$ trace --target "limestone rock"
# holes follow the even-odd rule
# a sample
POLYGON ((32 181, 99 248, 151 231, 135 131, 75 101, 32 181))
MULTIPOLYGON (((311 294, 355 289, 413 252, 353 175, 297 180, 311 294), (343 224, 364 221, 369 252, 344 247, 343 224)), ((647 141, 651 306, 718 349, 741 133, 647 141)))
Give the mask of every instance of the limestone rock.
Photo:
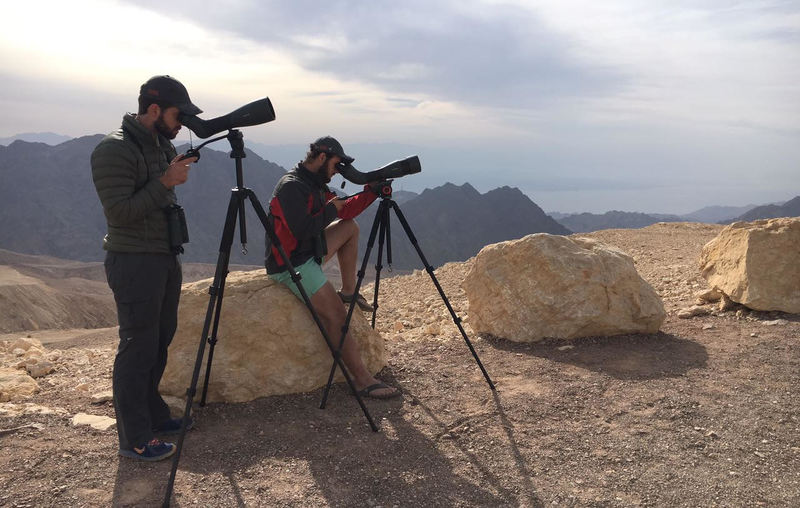
POLYGON ((734 223, 723 229, 717 237, 703 247, 700 259, 700 271, 711 287, 718 290, 734 302, 755 310, 800 313, 800 233, 800 217, 734 223))
POLYGON ((15 417, 34 414, 37 415, 64 415, 68 413, 64 408, 52 408, 32 403, 24 403, 20 404, 8 403, 0 404, 0 415, 11 417, 15 417))
POLYGON ((696 299, 697 305, 702 305, 710 303, 718 302, 722 298, 722 294, 718 290, 711 288, 713 289, 707 289, 696 294, 696 299))
POLYGON ((666 317, 663 304, 653 288, 638 275, 630 255, 591 239, 565 237, 539 233, 516 240, 486 246, 480 251, 462 285, 469 302, 470 324, 473 330, 521 342, 536 341, 546 337, 564 338, 568 339, 587 336, 604 336, 628 333, 656 333, 666 317))
MULTIPOLYGON (((243 402, 270 395, 306 392, 325 385, 333 359, 306 306, 284 286, 269 279, 263 270, 247 272, 230 272, 226 281, 217 343, 214 354, 207 401, 243 402)), ((178 330, 169 349, 169 359, 160 387, 162 394, 184 397, 190 383, 209 300, 208 289, 213 280, 208 279, 184 285, 180 302, 178 330)), ((375 373, 387 364, 383 339, 357 309, 352 316, 349 340, 357 340, 368 371, 375 373)), ((208 353, 206 349, 198 386, 198 399, 202 388, 208 353)), ((337 380, 345 379, 337 368, 337 380)), ((339 335, 331 339, 338 344, 339 335)))
POLYGON ((19 348, 27 351, 31 348, 35 348, 41 351, 45 350, 43 346, 39 340, 31 338, 20 337, 16 339, 11 342, 10 349, 13 350, 19 348))
POLYGON ((86 425, 98 430, 104 431, 116 425, 116 420, 105 416, 96 415, 92 415, 84 413, 78 413, 72 417, 71 422, 73 426, 86 425))
POLYGON ((733 301, 726 295, 722 293, 718 308, 721 312, 725 312, 733 310, 741 306, 733 301))
POLYGON ((704 316, 710 314, 710 309, 702 306, 695 305, 688 308, 682 309, 677 313, 677 317, 683 319, 687 319, 699 316, 704 316))
POLYGON ((11 368, 0 368, 0 402, 6 402, 23 399, 32 395, 39 391, 38 383, 24 371, 11 368))
POLYGON ((113 394, 112 390, 106 390, 101 392, 96 393, 91 396, 91 400, 92 404, 99 404, 113 400, 113 394))
POLYGON ((43 377, 52 373, 55 372, 55 365, 51 362, 44 360, 40 361, 26 363, 26 369, 32 378, 36 378, 43 377))

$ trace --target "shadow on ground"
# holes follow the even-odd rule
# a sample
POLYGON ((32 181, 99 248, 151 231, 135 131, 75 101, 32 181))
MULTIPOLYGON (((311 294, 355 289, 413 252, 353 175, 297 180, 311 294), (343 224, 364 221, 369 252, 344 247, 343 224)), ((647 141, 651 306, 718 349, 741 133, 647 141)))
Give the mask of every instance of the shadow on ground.
MULTIPOLYGON (((200 494, 206 506, 285 505, 370 506, 540 506, 528 469, 498 395, 487 399, 487 411, 480 416, 503 429, 504 442, 496 444, 516 467, 512 471, 498 470, 464 440, 450 439, 450 430, 466 421, 463 417, 455 424, 441 414, 443 408, 431 406, 407 393, 404 400, 368 401, 371 414, 381 427, 380 432, 371 432, 364 416, 344 385, 337 385, 332 389, 327 410, 318 409, 321 390, 309 394, 269 397, 242 404, 214 404, 195 410, 196 428, 188 433, 184 444, 172 502, 173 506, 189 505, 200 494), (423 434, 413 418, 430 420, 436 430, 432 435, 423 434), (523 485, 523 489, 508 486, 510 476, 514 485, 523 485), (409 405, 416 414, 408 415, 409 405)), ((145 464, 120 459, 112 504, 116 506, 161 504, 172 462, 145 464)), ((489 397, 484 386, 477 385, 489 397)))
POLYGON ((626 380, 669 378, 683 376, 688 370, 705 367, 708 359, 707 349, 697 342, 670 334, 660 332, 656 334, 623 335, 608 337, 594 337, 575 339, 570 341, 550 339, 534 343, 519 343, 496 337, 484 336, 486 340, 496 348, 503 351, 526 354, 607 374, 615 378, 626 380))

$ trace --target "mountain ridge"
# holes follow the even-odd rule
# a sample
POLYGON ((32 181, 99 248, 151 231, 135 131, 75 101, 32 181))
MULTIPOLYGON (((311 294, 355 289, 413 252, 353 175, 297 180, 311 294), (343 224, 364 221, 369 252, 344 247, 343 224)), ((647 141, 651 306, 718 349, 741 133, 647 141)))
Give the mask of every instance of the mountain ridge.
POLYGON ((765 219, 781 217, 789 217, 800 216, 800 194, 781 205, 770 204, 756 207, 733 219, 719 222, 725 224, 742 221, 747 222, 760 219, 765 219))

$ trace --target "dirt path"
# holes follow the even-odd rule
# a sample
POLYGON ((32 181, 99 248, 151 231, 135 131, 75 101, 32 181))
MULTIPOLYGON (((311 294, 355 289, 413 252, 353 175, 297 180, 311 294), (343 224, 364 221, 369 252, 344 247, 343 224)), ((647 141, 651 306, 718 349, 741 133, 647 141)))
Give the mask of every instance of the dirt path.
MULTIPOLYGON (((716 234, 716 226, 657 225, 643 230, 608 231, 589 234, 633 254, 640 272, 660 293, 670 314, 659 334, 522 344, 472 337, 481 359, 498 387, 491 392, 424 272, 382 281, 378 326, 387 340, 391 362, 383 377, 403 388, 403 399, 368 404, 382 431, 371 433, 356 403, 341 385, 335 387, 326 410, 317 409, 322 392, 260 399, 247 404, 215 404, 196 410, 197 428, 188 434, 176 485, 175 506, 649 506, 799 506, 800 497, 800 317, 777 313, 730 312, 685 320, 676 317, 677 310, 692 304, 700 282, 695 263, 700 246, 716 234)), ((76 334, 69 342, 50 340, 48 348, 61 350, 58 372, 39 380, 43 391, 29 401, 55 412, 11 416, 11 404, 0 404, 0 429, 19 429, 0 435, 0 506, 153 506, 161 503, 170 463, 141 464, 116 457, 116 433, 71 426, 70 415, 80 412, 114 416, 109 402, 91 405, 90 394, 109 387, 115 337, 113 328, 76 334)), ((449 263, 436 272, 458 313, 467 315, 466 301, 458 285, 468 267, 449 263)))

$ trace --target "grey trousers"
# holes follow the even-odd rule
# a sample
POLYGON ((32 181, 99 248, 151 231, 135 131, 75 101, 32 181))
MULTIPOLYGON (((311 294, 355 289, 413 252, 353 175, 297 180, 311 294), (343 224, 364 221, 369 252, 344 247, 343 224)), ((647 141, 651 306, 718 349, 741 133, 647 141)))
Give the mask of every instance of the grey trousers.
POLYGON ((153 428, 170 418, 169 408, 158 392, 158 386, 167 362, 167 350, 177 328, 177 312, 182 280, 180 259, 177 255, 161 254, 107 252, 105 266, 108 283, 114 294, 118 316, 120 341, 113 368, 113 395, 120 449, 140 448, 153 438, 153 428))

